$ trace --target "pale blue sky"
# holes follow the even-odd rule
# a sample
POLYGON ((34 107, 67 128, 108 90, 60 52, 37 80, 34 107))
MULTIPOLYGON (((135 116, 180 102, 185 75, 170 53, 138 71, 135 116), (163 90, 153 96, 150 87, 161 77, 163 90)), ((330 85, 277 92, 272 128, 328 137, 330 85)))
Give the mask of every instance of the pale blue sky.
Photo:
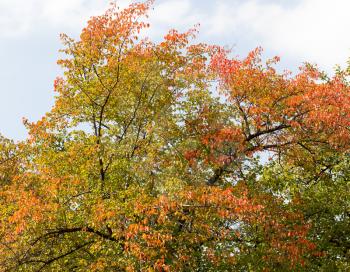
MULTIPOLYGON (((344 65, 350 54, 350 20, 348 19, 350 8, 350 0, 210 0, 157 0, 151 15, 151 30, 149 34, 153 39, 159 39, 168 28, 186 29, 197 23, 201 23, 200 40, 233 47, 234 54, 242 56, 257 46, 263 46, 266 58, 278 55, 282 57, 281 67, 294 70, 304 61, 317 62, 322 69, 330 72, 335 64, 344 65)), ((110 1, 106 0, 0 0, 0 109, 0 133, 10 138, 25 139, 26 133, 21 121, 23 116, 32 121, 39 119, 45 112, 49 111, 53 101, 53 79, 62 72, 56 64, 60 46, 59 33, 63 32, 76 37, 90 16, 101 14, 110 1)), ((116 1, 125 6, 130 0, 116 1)))

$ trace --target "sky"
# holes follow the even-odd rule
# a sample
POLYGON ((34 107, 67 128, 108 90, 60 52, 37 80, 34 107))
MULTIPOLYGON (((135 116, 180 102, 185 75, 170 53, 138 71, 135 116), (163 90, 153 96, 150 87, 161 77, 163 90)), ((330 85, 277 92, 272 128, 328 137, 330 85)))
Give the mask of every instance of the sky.
MULTIPOLYGON (((161 39, 169 28, 185 30, 200 22, 199 41, 223 45, 232 48, 234 55, 243 57, 251 50, 258 46, 264 47, 264 56, 268 58, 277 55, 281 57, 281 68, 295 71, 305 61, 317 63, 320 68, 331 73, 336 63, 344 67, 350 56, 350 22, 349 18, 350 0, 156 0, 150 15, 151 28, 148 33, 151 38, 157 40, 161 39)), ((76 38, 90 16, 102 14, 109 4, 110 0, 0 0, 0 133, 9 138, 20 140, 26 138, 26 131, 22 123, 23 116, 33 122, 39 119, 52 107, 54 101, 53 80, 62 73, 56 62, 59 57, 58 51, 62 46, 59 39, 60 32, 76 38)), ((122 7, 131 2, 130 0, 120 0, 116 3, 122 7)))

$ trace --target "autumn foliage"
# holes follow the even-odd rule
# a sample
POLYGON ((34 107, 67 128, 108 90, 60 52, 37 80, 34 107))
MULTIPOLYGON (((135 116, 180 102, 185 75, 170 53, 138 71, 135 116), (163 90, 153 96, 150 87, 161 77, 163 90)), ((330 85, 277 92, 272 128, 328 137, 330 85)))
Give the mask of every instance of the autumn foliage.
POLYGON ((195 43, 196 27, 184 33, 171 29, 158 44, 143 36, 142 30, 150 26, 145 20, 153 1, 145 1, 121 10, 114 5, 102 15, 90 18, 77 41, 62 34, 65 58, 58 61, 65 74, 54 81, 56 98, 54 107, 40 120, 34 123, 24 120, 29 132, 28 140, 17 143, 0 137, 0 271, 346 271, 349 267, 349 188, 350 99, 349 70, 339 70, 332 79, 308 63, 296 74, 276 71, 277 57, 263 62, 261 48, 257 48, 242 59, 231 57, 231 52, 219 46, 195 43), (258 158, 269 155, 270 160, 258 158))

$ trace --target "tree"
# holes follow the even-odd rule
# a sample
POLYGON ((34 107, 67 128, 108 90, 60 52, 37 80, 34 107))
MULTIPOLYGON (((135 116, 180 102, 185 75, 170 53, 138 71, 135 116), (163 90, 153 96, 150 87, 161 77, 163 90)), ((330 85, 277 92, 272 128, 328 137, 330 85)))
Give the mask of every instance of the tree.
MULTIPOLYGON (((277 58, 262 64, 259 47, 242 60, 229 58, 229 52, 219 46, 194 43, 196 28, 183 33, 171 29, 159 44, 141 36, 140 31, 149 25, 143 21, 153 1, 145 1, 120 10, 114 5, 103 15, 91 18, 78 41, 62 34, 66 58, 58 61, 65 71, 63 77, 56 78, 54 86, 57 93, 54 108, 36 123, 25 122, 29 132, 29 138, 18 145, 2 138, 1 153, 6 178, 1 179, 1 223, 0 264, 4 271, 259 271, 316 270, 329 259, 336 259, 344 253, 340 262, 334 261, 331 267, 347 267, 348 242, 346 236, 348 213, 334 209, 334 215, 345 217, 344 222, 322 211, 322 220, 311 213, 328 200, 321 197, 328 189, 320 181, 331 167, 339 164, 341 154, 349 150, 350 95, 345 70, 332 79, 327 78, 315 68, 307 65, 295 76, 279 73, 272 67, 277 58), (334 242, 326 243, 327 234, 317 235, 336 221, 342 230, 335 230, 334 242), (262 163, 256 156, 264 150, 274 154, 271 164, 262 163), (313 180, 302 183, 304 172, 313 180), (311 183, 318 184, 307 191, 311 183)), ((347 165, 343 164, 338 171, 343 197, 347 198, 347 165)), ((335 193, 333 184, 329 190, 335 193)))

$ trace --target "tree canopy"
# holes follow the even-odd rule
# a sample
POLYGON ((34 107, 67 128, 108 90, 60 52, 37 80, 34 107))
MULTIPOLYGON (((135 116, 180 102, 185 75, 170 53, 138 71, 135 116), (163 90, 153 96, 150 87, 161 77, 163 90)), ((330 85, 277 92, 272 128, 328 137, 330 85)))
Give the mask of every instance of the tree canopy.
POLYGON ((65 58, 58 61, 64 71, 63 77, 57 77, 54 83, 56 96, 53 108, 37 122, 24 121, 30 135, 25 141, 16 142, 0 137, 0 271, 345 271, 350 268, 350 85, 349 80, 350 68, 337 70, 332 78, 308 63, 301 67, 299 73, 280 72, 275 68, 278 58, 262 61, 262 48, 255 49, 244 58, 232 58, 229 50, 213 44, 196 43, 197 27, 183 33, 171 29, 159 43, 143 36, 142 30, 148 27, 147 14, 153 1, 132 4, 121 11, 114 4, 102 15, 91 18, 77 40, 62 34, 65 58))

